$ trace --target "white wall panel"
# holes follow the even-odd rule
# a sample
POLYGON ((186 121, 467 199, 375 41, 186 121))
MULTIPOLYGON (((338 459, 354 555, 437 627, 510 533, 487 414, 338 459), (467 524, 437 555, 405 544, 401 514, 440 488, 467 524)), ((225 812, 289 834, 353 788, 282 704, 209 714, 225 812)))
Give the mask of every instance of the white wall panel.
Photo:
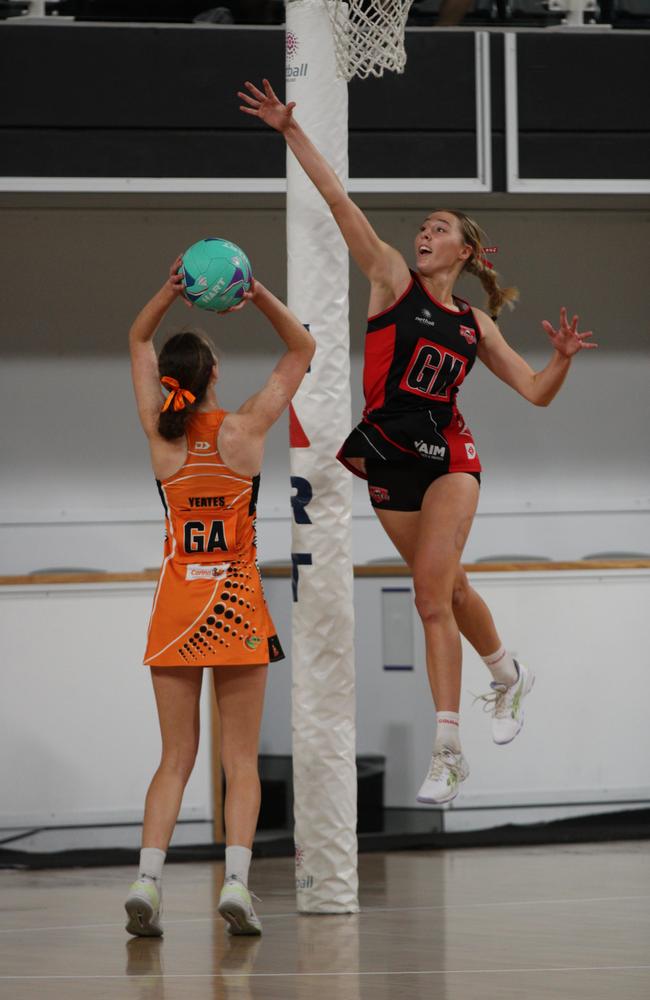
MULTIPOLYGON (((3 636, 2 695, 0 702, 0 827, 43 826, 141 822, 146 791, 160 760, 160 738, 150 672, 141 664, 154 589, 152 584, 98 585, 86 586, 0 588, 0 630, 3 636)), ((212 816, 208 672, 202 695, 202 738, 196 765, 185 793, 180 819, 206 820, 212 816)))
MULTIPOLYGON (((459 813, 454 828, 531 821, 536 806, 538 819, 553 819, 577 803, 582 812, 599 812, 611 803, 650 802, 650 735, 646 710, 650 689, 650 628, 646 611, 650 600, 650 572, 633 571, 473 574, 472 583, 490 607, 503 640, 537 674, 536 686, 527 701, 525 728, 512 744, 501 748, 491 742, 490 720, 472 696, 489 691, 490 674, 474 651, 465 641, 461 709, 461 738, 472 773, 450 811, 459 813), (477 810, 470 820, 462 814, 469 809, 477 810), (495 807, 511 807, 509 816, 495 807)), ((380 619, 383 587, 410 585, 408 578, 358 578, 355 582, 357 685, 357 753, 386 756, 385 805, 417 809, 416 794, 428 766, 435 730, 435 716, 427 680, 422 627, 412 603, 409 622, 415 640, 415 668, 413 672, 384 671, 380 619)), ((289 709, 290 667, 272 671, 262 735, 263 753, 290 753, 289 709)), ((266 589, 279 632, 289 623, 290 581, 276 579, 267 581, 266 589)))

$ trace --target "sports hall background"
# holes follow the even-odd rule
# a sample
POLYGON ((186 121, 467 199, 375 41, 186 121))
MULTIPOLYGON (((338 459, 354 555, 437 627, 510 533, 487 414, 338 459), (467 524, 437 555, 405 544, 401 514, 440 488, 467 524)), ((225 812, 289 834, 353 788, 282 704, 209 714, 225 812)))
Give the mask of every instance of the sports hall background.
MULTIPOLYGON (((0 571, 6 578, 45 568, 83 567, 119 573, 158 566, 161 557, 162 514, 132 396, 125 338, 133 316, 163 281, 172 258, 202 235, 224 235, 247 249, 257 275, 281 297, 286 292, 285 194, 265 181, 284 177, 284 147, 280 138, 239 115, 236 89, 264 74, 283 89, 284 29, 124 26, 0 25, 0 112, 1 414, 0 571), (93 190, 93 178, 186 179, 186 191, 93 190), (237 190, 220 190, 219 178, 248 178, 237 190)), ((366 191, 355 196, 382 237, 408 256, 421 217, 435 207, 456 207, 474 214, 499 250, 495 263, 505 282, 519 285, 522 302, 501 320, 506 338, 537 368, 550 356, 540 320, 556 321, 561 304, 576 312, 601 346, 575 361, 565 387, 549 409, 534 409, 477 365, 461 394, 461 407, 476 437, 485 470, 480 509, 464 555, 467 562, 504 553, 564 561, 604 552, 650 553, 650 474, 648 436, 648 195, 639 190, 650 164, 650 111, 644 93, 648 52, 647 32, 518 33, 521 174, 566 183, 564 192, 509 193, 506 172, 503 32, 490 33, 493 183, 487 194, 366 191), (618 192, 586 190, 593 178, 609 179, 618 192)), ((139 664, 152 586, 39 590, 38 600, 6 580, 1 595, 7 689, 0 732, 1 829, 132 823, 130 831, 95 834, 98 847, 134 843, 144 777, 156 760, 156 727, 146 673, 139 664), (147 715, 136 756, 116 738, 135 700, 147 715)), ((647 617, 643 613, 650 574, 640 569, 584 587, 570 574, 534 600, 521 576, 495 586, 497 610, 519 649, 555 679, 539 702, 576 726, 555 732, 547 800, 574 804, 576 787, 601 808, 637 808, 650 802, 648 731, 643 708, 648 691, 647 617), (610 787, 607 772, 566 776, 566 762, 577 745, 597 745, 605 732, 612 744, 635 746, 610 787), (576 721, 571 709, 589 691, 594 702, 590 718, 576 721), (607 710, 616 686, 626 713, 613 720, 607 710)), ((408 31, 406 76, 350 85, 350 173, 353 178, 473 177, 475 171, 474 44, 472 31, 432 32, 408 31)), ((417 700, 424 673, 416 639, 413 674, 388 679, 376 637, 381 580, 358 592, 359 748, 416 768, 420 745, 404 745, 406 720, 396 715, 417 700), (377 712, 386 726, 382 736, 370 724, 377 712)), ((192 313, 177 305, 162 329, 197 322, 214 337, 222 357, 221 402, 229 408, 259 387, 278 355, 276 337, 251 309, 224 319, 192 313)), ((286 560, 291 549, 287 420, 270 433, 258 507, 261 562, 286 560)), ((271 678, 262 750, 288 754, 289 663, 284 663, 271 678)), ((356 481, 352 554, 357 565, 394 556, 356 481)), ((208 745, 206 740, 186 801, 187 843, 206 833, 211 810, 208 745)), ((353 416, 360 412, 366 282, 351 268, 353 416)), ((268 581, 269 598, 287 632, 290 608, 290 580, 268 581)), ((69 831, 60 839, 26 839, 15 846, 85 845, 69 831)), ((528 752, 549 736, 540 716, 530 737, 528 752)), ((482 288, 469 278, 461 291, 481 306, 482 288)), ((467 672, 476 690, 484 680, 470 657, 467 672)))

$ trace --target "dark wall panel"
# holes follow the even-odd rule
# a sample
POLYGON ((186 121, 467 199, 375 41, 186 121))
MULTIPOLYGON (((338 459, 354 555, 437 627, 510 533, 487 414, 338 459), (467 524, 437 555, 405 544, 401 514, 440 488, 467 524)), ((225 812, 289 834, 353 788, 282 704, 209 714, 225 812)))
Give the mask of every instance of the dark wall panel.
POLYGON ((285 176, 286 150, 284 142, 278 134, 267 129, 266 133, 168 130, 131 131, 122 129, 104 130, 85 129, 75 130, 47 129, 16 130, 10 129, 3 132, 5 149, 2 159, 2 170, 7 176, 170 177, 281 177, 285 176))
MULTIPOLYGON (((261 134, 168 130, 131 131, 117 130, 6 129, 3 133, 4 150, 1 167, 7 176, 170 177, 285 177, 286 149, 281 137, 269 131, 261 134)), ((470 133, 416 134, 357 133, 350 136, 350 176, 385 177, 474 176, 476 168, 475 137, 470 133)))
MULTIPOLYGON (((245 79, 268 75, 284 96, 284 29, 72 25, 12 25, 0 25, 0 115, 1 173, 7 176, 109 176, 284 177, 285 155, 282 139, 240 112, 236 93, 245 79)), ((650 176, 650 104, 645 97, 650 45, 648 33, 518 32, 521 176, 640 178, 650 176)), ((350 83, 350 174, 359 177, 470 177, 476 175, 474 32, 407 31, 408 60, 405 74, 350 83)), ((503 33, 490 35, 494 190, 505 189, 503 33)))
POLYGON ((248 29, 221 31, 208 28, 187 28, 80 26, 5 26, 0 28, 0 94, 14 94, 14 99, 0 102, 0 126, 143 128, 236 128, 244 130, 260 127, 241 114, 236 93, 247 78, 258 80, 262 74, 277 82, 283 94, 285 67, 283 32, 248 29))
POLYGON ((350 177, 476 177, 476 134, 467 132, 441 133, 353 133, 349 141, 350 177))
MULTIPOLYGON (((86 27, 13 27, 0 29, 0 84, 3 93, 19 94, 19 100, 1 102, 0 125, 114 128, 252 128, 256 124, 240 114, 236 92, 248 77, 257 83, 266 75, 280 94, 284 93, 284 30, 235 29, 224 32, 209 29, 86 27)), ((405 75, 386 74, 382 79, 354 80, 350 86, 350 128, 355 129, 473 129, 475 118, 474 34, 452 34, 443 38, 430 32, 408 33, 408 67, 405 75)))
POLYGON ((519 147, 521 177, 570 178, 646 179, 650 177, 650 134, 639 134, 585 133, 581 135, 549 133, 523 134, 519 147))
POLYGON ((650 130, 650 102, 648 98, 648 68, 650 57, 650 45, 647 33, 629 34, 543 33, 521 33, 517 35, 520 129, 528 130, 590 132, 650 130))
POLYGON ((404 130, 423 129, 429 131, 474 130, 476 118, 474 36, 472 32, 443 34, 430 31, 407 32, 406 42, 407 64, 404 74, 385 74, 382 78, 354 79, 349 86, 350 129, 404 130))

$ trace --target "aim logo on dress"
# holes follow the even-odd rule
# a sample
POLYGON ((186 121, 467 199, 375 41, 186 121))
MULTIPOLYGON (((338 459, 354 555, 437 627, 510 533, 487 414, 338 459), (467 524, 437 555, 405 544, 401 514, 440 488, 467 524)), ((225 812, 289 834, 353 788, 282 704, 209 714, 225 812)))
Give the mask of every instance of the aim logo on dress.
POLYGON ((442 460, 446 457, 446 446, 429 443, 421 440, 414 442, 416 448, 420 454, 433 459, 442 460))

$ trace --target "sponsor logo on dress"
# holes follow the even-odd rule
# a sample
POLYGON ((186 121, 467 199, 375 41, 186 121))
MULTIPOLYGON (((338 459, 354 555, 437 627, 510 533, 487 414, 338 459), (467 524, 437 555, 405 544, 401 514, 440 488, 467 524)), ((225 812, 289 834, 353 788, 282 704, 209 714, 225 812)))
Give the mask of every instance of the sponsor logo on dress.
POLYGON ((247 647, 246 648, 252 651, 256 650, 259 645, 262 641, 262 638, 258 636, 248 636, 243 644, 247 647))
POLYGON ((462 337, 466 340, 468 344, 475 344, 477 339, 475 330, 471 328, 461 325, 459 328, 459 332, 462 337))
POLYGON ((205 441, 196 441, 194 444, 194 449, 198 451, 205 451, 210 449, 210 443, 205 441))
POLYGON ((415 447, 420 454, 427 457, 438 460, 444 459, 446 452, 446 447, 444 446, 434 444, 430 444, 424 441, 415 441, 414 443, 415 447))
POLYGON ((465 448, 468 459, 472 460, 476 459, 477 455, 475 446, 471 443, 465 443, 465 448))
POLYGON ((388 502, 390 499, 390 495, 388 489, 376 486, 369 486, 369 493, 372 500, 376 503, 388 502))
POLYGON ((420 311, 420 315, 415 317, 416 321, 429 326, 435 326, 435 322, 432 318, 432 312, 426 308, 422 308, 420 311))
POLYGON ((230 563, 222 563, 218 564, 188 564, 186 567, 186 580, 219 580, 225 577, 230 567, 230 563))

